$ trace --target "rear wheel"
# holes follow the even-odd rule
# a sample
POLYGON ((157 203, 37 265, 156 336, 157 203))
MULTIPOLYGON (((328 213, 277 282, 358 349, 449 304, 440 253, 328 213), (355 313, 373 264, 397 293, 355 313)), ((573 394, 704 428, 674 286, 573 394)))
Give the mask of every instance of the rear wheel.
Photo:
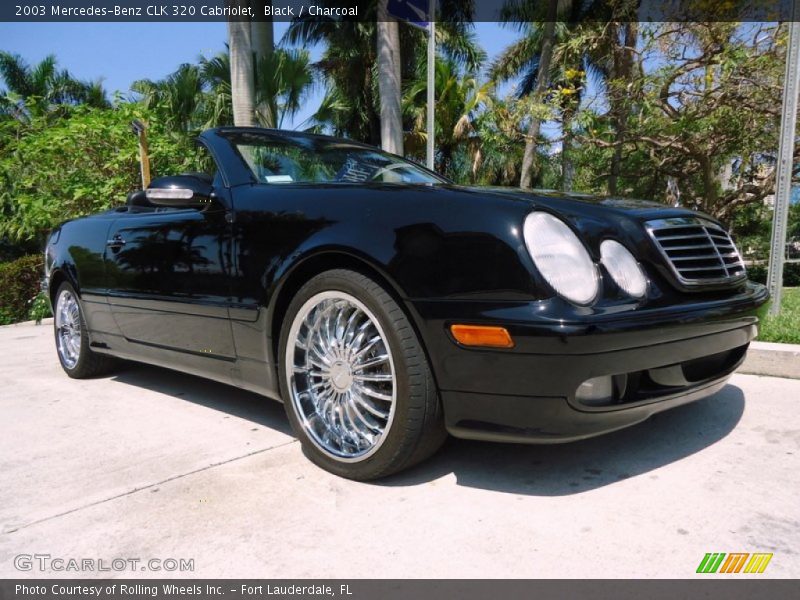
POLYGON ((326 470, 351 479, 366 480, 388 475, 425 459, 438 449, 445 437, 438 394, 422 347, 403 310, 381 286, 364 275, 349 270, 336 270, 321 274, 309 281, 297 294, 288 309, 282 326, 280 343, 281 385, 288 416, 309 457, 326 470))
POLYGON ((118 362, 114 359, 91 351, 87 328, 78 297, 74 289, 70 284, 65 282, 59 287, 54 307, 54 331, 57 354, 62 367, 69 377, 80 379, 104 374, 114 368, 118 362))

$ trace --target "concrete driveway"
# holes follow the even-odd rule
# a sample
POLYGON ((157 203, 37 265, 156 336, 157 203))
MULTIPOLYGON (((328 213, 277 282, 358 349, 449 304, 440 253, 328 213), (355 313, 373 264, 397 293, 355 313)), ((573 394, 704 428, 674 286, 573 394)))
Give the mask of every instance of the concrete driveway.
POLYGON ((281 405, 255 395, 197 378, 152 367, 132 365, 112 377, 83 381, 70 380, 61 372, 53 347, 51 325, 0 327, 0 577, 39 576, 122 576, 410 578, 509 577, 692 577, 705 552, 774 552, 774 557, 762 577, 800 577, 800 381, 739 375, 715 397, 662 414, 634 428, 585 442, 556 446, 515 446, 451 440, 434 459, 404 474, 373 484, 353 483, 327 474, 309 463, 292 437, 281 405), (14 557, 46 553, 52 558, 104 561, 139 559, 136 567, 116 572, 63 572, 48 570, 17 571, 14 557), (194 572, 141 570, 150 560, 193 559, 194 572))

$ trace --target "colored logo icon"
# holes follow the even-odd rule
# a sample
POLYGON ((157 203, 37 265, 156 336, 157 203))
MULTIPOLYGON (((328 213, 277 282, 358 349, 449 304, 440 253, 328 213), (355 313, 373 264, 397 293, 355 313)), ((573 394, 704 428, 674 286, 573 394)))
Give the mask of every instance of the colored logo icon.
POLYGON ((763 573, 774 555, 770 553, 706 553, 700 564, 697 568, 696 572, 705 574, 714 573, 747 573, 758 574, 763 573))

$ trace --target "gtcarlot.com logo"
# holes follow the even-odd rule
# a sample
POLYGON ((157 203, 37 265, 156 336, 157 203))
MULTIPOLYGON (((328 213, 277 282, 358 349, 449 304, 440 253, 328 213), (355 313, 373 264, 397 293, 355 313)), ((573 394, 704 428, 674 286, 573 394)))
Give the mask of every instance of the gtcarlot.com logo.
POLYGON ((696 572, 705 574, 716 573, 724 574, 743 573, 758 574, 763 573, 774 555, 770 553, 706 553, 704 557, 697 568, 696 572))
POLYGON ((97 558, 55 557, 49 554, 19 554, 14 557, 14 566, 19 571, 88 572, 113 572, 134 571, 173 572, 194 572, 194 559, 176 558, 151 558, 147 559, 118 557, 110 559, 97 558))

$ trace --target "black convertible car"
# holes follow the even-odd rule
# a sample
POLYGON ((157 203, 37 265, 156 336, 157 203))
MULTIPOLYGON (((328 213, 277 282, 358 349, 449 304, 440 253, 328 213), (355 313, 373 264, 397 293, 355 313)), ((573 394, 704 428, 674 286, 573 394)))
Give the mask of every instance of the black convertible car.
POLYGON ((435 453, 446 436, 513 442, 560 442, 580 439, 632 425, 660 411, 714 394, 742 361, 768 296, 764 287, 747 281, 743 263, 726 229, 707 215, 649 202, 508 189, 459 187, 424 168, 366 145, 336 138, 251 128, 221 128, 203 132, 198 141, 208 156, 208 172, 159 178, 146 190, 131 194, 126 206, 63 224, 52 233, 46 247, 46 279, 55 316, 55 339, 59 360, 69 377, 89 377, 108 370, 118 358, 155 364, 218 380, 283 401, 289 418, 309 457, 326 470, 354 479, 377 478, 407 467, 435 453))

